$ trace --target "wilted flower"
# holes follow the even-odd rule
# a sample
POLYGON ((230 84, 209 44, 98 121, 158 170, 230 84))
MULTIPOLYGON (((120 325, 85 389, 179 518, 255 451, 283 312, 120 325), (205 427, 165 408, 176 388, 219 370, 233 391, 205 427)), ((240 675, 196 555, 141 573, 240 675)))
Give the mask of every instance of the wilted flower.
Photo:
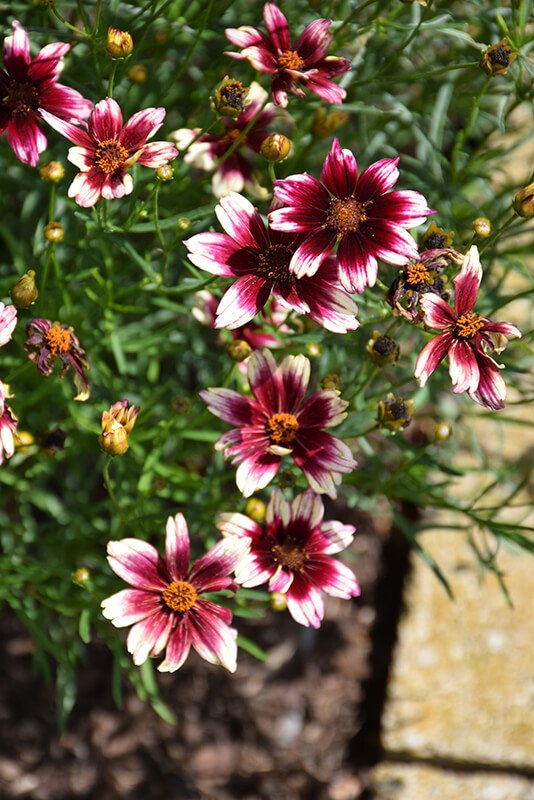
POLYGON ((422 223, 431 212, 422 195, 414 191, 389 191, 398 179, 397 159, 383 159, 371 165, 358 176, 356 159, 350 150, 340 148, 339 141, 335 138, 321 173, 321 182, 307 174, 295 175, 274 182, 274 195, 285 206, 269 212, 271 228, 281 231, 306 234, 291 258, 290 271, 300 278, 313 275, 338 242, 337 259, 340 282, 348 292, 356 291, 361 293, 367 285, 373 286, 377 276, 377 257, 391 264, 404 265, 410 258, 417 258, 417 244, 406 230, 422 223))
POLYGON ((400 353, 400 348, 397 342, 387 335, 383 335, 378 331, 374 331, 371 339, 367 341, 366 349, 374 363, 380 366, 384 366, 388 364, 394 364, 398 360, 400 353))
POLYGON ((271 103, 264 107, 267 94, 257 83, 253 82, 250 87, 247 106, 236 119, 223 118, 222 122, 226 131, 221 135, 207 132, 194 141, 201 130, 184 128, 173 131, 168 135, 178 146, 180 150, 188 149, 183 158, 185 162, 207 172, 215 169, 212 179, 213 194, 217 197, 221 197, 231 192, 240 192, 246 189, 247 193, 255 198, 265 200, 270 193, 258 183, 250 160, 255 153, 259 153, 263 141, 269 133, 268 128, 280 114, 271 103), (218 165, 218 161, 223 158, 228 150, 235 145, 240 138, 236 149, 218 165), (250 128, 247 126, 255 120, 250 128), (246 135, 242 134, 248 128, 246 135))
POLYGON ((109 55, 113 58, 120 59, 130 55, 133 49, 133 42, 132 37, 129 32, 117 29, 110 26, 108 29, 106 48, 109 55))
POLYGON ((178 155, 176 148, 169 142, 147 142, 163 124, 166 112, 164 108, 148 108, 134 114, 124 126, 120 107, 114 99, 106 98, 95 105, 85 129, 57 119, 43 110, 42 116, 51 126, 77 146, 69 149, 68 160, 81 170, 69 188, 68 195, 83 207, 93 206, 102 196, 106 199, 120 198, 131 193, 133 189, 132 176, 125 171, 135 163, 156 169, 178 155))
POLYGON ((168 518, 166 528, 165 560, 153 546, 141 540, 130 538, 108 542, 108 560, 113 571, 134 588, 120 591, 102 602, 103 615, 117 627, 133 626, 127 638, 127 649, 132 654, 134 664, 140 665, 150 656, 158 656, 166 647, 166 658, 157 666, 160 672, 174 672, 183 665, 192 646, 202 658, 211 663, 220 664, 232 672, 236 669, 237 647, 237 631, 229 626, 233 618, 231 611, 203 597, 202 594, 234 588, 234 583, 230 575, 248 550, 250 542, 245 538, 227 538, 219 542, 189 568, 190 558, 189 534, 184 516, 180 513, 168 518))
POLYGON ((214 274, 238 278, 226 292, 217 309, 216 328, 236 328, 249 322, 264 306, 272 293, 277 302, 288 311, 293 310, 300 314, 306 314, 317 323, 334 332, 342 333, 358 328, 357 305, 339 286, 336 267, 332 259, 326 260, 314 276, 298 278, 289 271, 290 261, 304 239, 304 234, 279 232, 265 226, 258 211, 247 199, 234 193, 222 198, 216 209, 217 216, 226 233, 200 233, 184 242, 189 251, 189 259, 198 267, 214 274))
POLYGON ((433 221, 422 236, 419 249, 422 251, 438 249, 445 249, 451 247, 454 236, 454 231, 446 232, 433 221))
POLYGON ((133 406, 128 407, 128 400, 122 400, 117 402, 110 407, 109 411, 104 411, 102 415, 102 433, 98 439, 100 447, 109 455, 115 456, 124 454, 128 449, 128 438, 130 433, 133 428, 140 409, 133 406))
POLYGON ((423 315, 419 307, 419 300, 425 293, 432 292, 441 296, 444 300, 448 300, 449 294, 446 281, 440 274, 441 270, 447 266, 450 261, 461 263, 464 257, 451 248, 424 251, 417 258, 409 262, 394 281, 386 294, 386 299, 393 309, 410 321, 416 324, 422 321, 423 315), (407 305, 403 304, 407 301, 407 305))
POLYGON ((359 595, 360 591, 356 577, 348 567, 330 556, 348 547, 353 541, 355 527, 336 521, 323 521, 324 507, 321 498, 309 490, 295 497, 291 504, 286 501, 281 491, 275 488, 272 493, 267 508, 263 527, 248 517, 238 513, 221 513, 218 526, 224 535, 231 539, 244 537, 251 542, 250 551, 241 562, 236 571, 236 581, 246 587, 255 587, 268 582, 268 591, 285 594, 287 607, 294 620, 303 625, 319 628, 324 615, 323 593, 345 599, 359 595))
POLYGON ((449 370, 455 394, 467 391, 470 397, 478 403, 491 409, 503 408, 506 388, 497 364, 487 353, 504 349, 507 343, 506 336, 515 336, 520 338, 522 334, 516 326, 508 322, 495 323, 473 311, 482 277, 482 271, 476 246, 472 246, 464 258, 461 270, 454 280, 455 287, 454 312, 439 295, 432 293, 425 294, 421 300, 425 325, 443 332, 427 343, 417 360, 415 374, 422 387, 444 357, 449 355, 449 370))
POLYGON ((237 29, 226 29, 225 33, 230 42, 242 48, 240 53, 225 53, 235 59, 247 59, 255 70, 273 75, 272 96, 274 104, 286 107, 288 102, 287 90, 300 97, 306 96, 299 83, 329 103, 342 103, 346 95, 346 91, 333 83, 330 78, 345 73, 350 67, 350 62, 343 58, 325 56, 334 37, 328 31, 332 20, 318 19, 308 25, 292 48, 289 29, 286 18, 274 3, 268 3, 264 5, 263 18, 268 35, 250 26, 244 26, 237 29))
POLYGON ((310 361, 302 355, 285 357, 279 367, 268 350, 254 351, 248 362, 248 377, 253 400, 230 389, 214 387, 199 393, 212 413, 236 427, 217 440, 215 448, 223 451, 226 458, 233 457, 233 463, 241 463, 236 474, 236 484, 245 497, 268 485, 277 473, 283 455, 290 455, 297 467, 302 470, 311 488, 318 493, 326 493, 332 498, 337 497, 336 484, 341 483, 341 474, 352 472, 357 466, 347 445, 321 429, 338 425, 346 416, 345 409, 348 405, 335 390, 323 390, 316 392, 301 406, 310 378, 310 361))
POLYGON ((13 332, 17 323, 17 310, 14 305, 10 305, 6 306, 0 302, 0 347, 6 344, 11 340, 13 332))
POLYGON ((28 35, 24 27, 17 21, 13 21, 13 35, 4 39, 3 54, 5 72, 0 70, 0 123, 0 134, 7 129, 9 145, 19 160, 32 166, 37 165, 39 154, 47 148, 47 141, 37 121, 47 112, 53 117, 75 122, 87 117, 92 106, 79 92, 57 83, 60 74, 63 68, 63 57, 70 49, 70 45, 65 43, 50 44, 41 49, 37 56, 31 61, 28 35))
POLYGON ((386 428, 394 432, 398 430, 403 429, 410 424, 414 406, 414 401, 410 399, 406 401, 399 397, 395 397, 393 393, 388 393, 385 400, 379 402, 378 407, 378 426, 381 428, 386 428))
POLYGON ((217 90, 213 98, 210 98, 212 110, 220 115, 235 118, 245 109, 247 99, 249 91, 249 87, 243 87, 242 83, 226 76, 217 90))
POLYGON ((14 434, 18 424, 18 419, 5 401, 6 397, 10 397, 9 392, 9 386, 0 381, 0 464, 3 463, 4 457, 9 458, 13 455, 15 448, 14 434))
POLYGON ((90 367, 85 351, 81 347, 72 327, 38 318, 31 321, 26 327, 27 338, 24 347, 29 359, 36 364, 41 374, 47 376, 51 374, 56 360, 62 361, 60 379, 64 376, 71 364, 75 370, 74 381, 78 393, 74 400, 86 401, 90 394, 89 382, 84 371, 89 371, 90 367))
POLYGON ((509 66, 517 57, 510 46, 506 37, 504 37, 496 44, 491 46, 486 50, 480 63, 480 67, 490 76, 493 76, 506 73, 509 66))

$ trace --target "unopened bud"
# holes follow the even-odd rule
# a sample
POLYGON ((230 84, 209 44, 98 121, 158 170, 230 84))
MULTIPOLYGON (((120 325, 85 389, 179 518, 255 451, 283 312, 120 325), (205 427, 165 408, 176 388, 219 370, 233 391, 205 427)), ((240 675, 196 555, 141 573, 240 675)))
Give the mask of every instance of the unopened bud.
POLYGON ((434 431, 435 437, 438 441, 445 441, 451 437, 452 433, 452 426, 448 423, 444 422, 440 422, 436 424, 434 431))
POLYGON ((329 373, 322 378, 321 383, 321 387, 324 389, 334 389, 338 391, 341 391, 343 384, 342 378, 338 375, 334 373, 329 373))
POLYGON ((115 59, 121 59, 131 54, 133 47, 133 41, 129 32, 116 29, 110 26, 108 30, 106 48, 107 51, 110 56, 115 59))
POLYGON ((285 136, 274 132, 263 140, 260 147, 260 153, 267 161, 274 162, 278 162, 283 160, 290 154, 291 148, 291 141, 285 136))
POLYGON ((245 506, 245 512, 250 518, 259 523, 263 522, 265 516, 266 508, 265 503, 258 498, 252 497, 247 502, 245 506))
POLYGON ((530 217, 534 215, 534 182, 517 192, 513 202, 513 208, 518 215, 524 217, 530 217))
POLYGON ((109 411, 104 411, 102 415, 102 433, 98 439, 100 447, 109 455, 114 456, 123 455, 128 449, 128 438, 133 428, 140 409, 133 406, 128 407, 128 400, 122 400, 117 402, 110 407, 109 411))
POLYGON ((76 569, 72 576, 74 582, 79 585, 83 585, 89 581, 90 577, 90 573, 88 569, 84 567, 79 567, 81 568, 76 569))
POLYGON ((170 406, 173 413, 177 415, 186 415, 189 411, 190 405, 188 400, 184 397, 176 396, 171 402, 170 406))
POLYGON ((251 352, 251 346, 244 340, 236 339, 227 345, 227 352, 231 360, 237 362, 243 361, 248 358, 251 352))
POLYGON ((285 594, 278 592, 271 592, 269 595, 269 604, 272 610, 277 611, 285 611, 287 608, 287 600, 285 594))
POLYGON ((482 217, 477 217, 473 222, 473 227, 477 235, 481 237, 486 238, 490 236, 492 231, 492 225, 489 219, 482 217))
POLYGON ((188 229, 190 227, 191 223, 189 219, 185 218, 179 218, 177 222, 177 225, 179 229, 184 231, 188 229))
POLYGON ((138 84, 144 83, 147 79, 147 70, 145 66, 138 64, 132 66, 127 72, 127 76, 131 83, 138 84))
POLYGON ((60 223, 56 221, 53 221, 46 225, 44 229, 44 235, 45 239, 49 242, 54 243, 60 242, 63 238, 64 234, 64 230, 60 223))
POLYGON ((63 165, 59 162, 55 161, 51 161, 41 167, 39 171, 42 178, 51 183, 56 183, 63 179, 65 172, 63 165))
POLYGON ((173 167, 167 164, 156 169, 156 174, 157 178, 161 181, 168 181, 172 180, 174 176, 174 172, 173 167))
POLYGON ((18 308, 26 308, 34 303, 38 296, 38 292, 35 280, 35 270, 29 270, 16 282, 11 291, 11 298, 14 305, 18 308))
POLYGON ((307 346, 307 352, 308 356, 315 358, 320 356, 322 351, 320 344, 314 342, 310 342, 307 346))
POLYGON ((35 438, 31 432, 17 429, 14 433, 14 441, 16 450, 20 452, 26 452, 35 442, 35 438))

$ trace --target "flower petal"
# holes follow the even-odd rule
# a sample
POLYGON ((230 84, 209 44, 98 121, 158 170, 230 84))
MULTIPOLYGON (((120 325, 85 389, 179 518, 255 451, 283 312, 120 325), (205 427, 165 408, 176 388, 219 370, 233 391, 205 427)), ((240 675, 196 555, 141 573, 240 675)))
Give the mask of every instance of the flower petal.
POLYGON ((263 308, 267 302, 271 293, 272 282, 256 275, 246 275, 241 277, 228 289, 218 305, 215 328, 226 328, 231 330, 242 326, 254 318, 263 308))
POLYGON ((480 375, 478 364, 472 345, 468 341, 458 339, 453 341, 449 349, 449 373, 452 380, 454 393, 461 393, 465 391, 475 391, 479 383, 480 375))
POLYGON ((190 554, 190 549, 189 536, 187 524, 183 514, 177 513, 174 518, 170 515, 167 521, 166 526, 165 556, 167 569, 172 580, 179 581, 185 580, 189 568, 190 554))
POLYGON ((117 627, 125 627, 161 611, 161 596, 159 592, 145 591, 134 589, 124 589, 102 601, 101 605, 103 616, 109 620, 117 627))
POLYGON ((122 129, 122 124, 123 120, 121 111, 117 102, 111 98, 106 98, 95 105, 89 117, 88 126, 89 134, 99 143, 111 139, 118 140, 122 129))
POLYGON ((141 540, 132 538, 127 538, 117 541, 109 541, 107 547, 108 561, 113 571, 120 577, 135 588, 158 592, 162 591, 170 581, 162 558, 153 546, 141 540))
POLYGON ((7 128, 9 145, 19 160, 31 166, 36 166, 39 159, 39 154, 45 150, 47 146, 47 140, 35 119, 31 116, 23 114, 17 114, 8 124, 7 128))
POLYGON ((189 655, 191 644, 190 628, 186 619, 182 619, 171 633, 167 645, 165 658, 158 666, 158 671, 163 672, 175 672, 181 667, 189 655))
POLYGON ((213 614, 203 600, 199 597, 190 613, 189 620, 189 626, 192 646, 202 658, 210 663, 222 665, 231 672, 235 672, 237 657, 237 631, 213 614))
POLYGON ((307 627, 311 626, 318 629, 324 616, 324 603, 320 592, 309 583, 304 582, 296 574, 293 582, 286 595, 288 611, 296 622, 307 627))
POLYGON ((455 306, 458 317, 470 312, 476 301, 480 284, 482 277, 482 271, 477 247, 473 245, 465 256, 459 273, 454 279, 455 289, 455 306))
POLYGON ((215 415, 226 422, 239 427, 251 425, 252 421, 252 401, 247 397, 233 390, 220 387, 214 387, 199 392, 199 396, 207 404, 210 411, 215 415))
POLYGON ((325 160, 321 175, 321 180, 328 190, 335 196, 342 199, 347 198, 354 194, 355 189, 358 179, 358 171, 356 159, 351 151, 347 149, 342 150, 340 146, 337 138, 334 138, 332 147, 325 160))
POLYGON ((173 624, 173 615, 169 614, 159 613, 146 618, 135 624, 130 631, 127 638, 127 647, 128 651, 132 656, 134 664, 138 666, 145 662, 148 657, 158 655, 164 648, 167 643, 173 624))
MULTIPOLYGON (((110 138, 118 138, 121 144, 131 153, 135 152, 141 148, 159 129, 162 125, 167 111, 162 107, 157 108, 151 107, 138 112, 133 115, 122 128, 122 114, 120 118, 120 124, 117 134, 110 138)), ((114 109, 114 115, 115 123, 118 124, 119 118, 116 114, 116 109, 114 109)))
POLYGON ((266 3, 263 10, 263 19, 267 30, 277 51, 280 53, 291 49, 290 35, 287 20, 275 3, 266 3))
POLYGON ((430 376, 448 352, 455 337, 449 332, 445 332, 440 334, 427 343, 417 360, 414 373, 415 377, 419 380, 419 385, 423 387, 430 376))
POLYGON ((457 317, 445 301, 439 295, 429 291, 420 298, 420 304, 423 311, 425 324, 430 328, 440 330, 444 330, 455 325, 457 321, 457 317))

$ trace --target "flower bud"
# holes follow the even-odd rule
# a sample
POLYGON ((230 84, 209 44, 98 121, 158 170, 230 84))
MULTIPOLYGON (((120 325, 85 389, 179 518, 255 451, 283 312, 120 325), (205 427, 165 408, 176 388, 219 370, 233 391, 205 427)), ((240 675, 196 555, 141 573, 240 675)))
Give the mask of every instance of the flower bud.
POLYGON ((190 227, 191 223, 189 219, 185 218, 179 218, 177 222, 177 225, 180 230, 184 231, 188 229, 190 227))
POLYGON ((79 585, 83 585, 87 583, 90 579, 90 573, 88 569, 84 567, 80 567, 72 574, 72 578, 75 583, 79 585))
POLYGON ((224 117, 237 118, 245 107, 249 89, 248 87, 243 87, 242 83, 226 76, 215 93, 214 97, 210 98, 210 104, 213 111, 224 117))
POLYGON ((278 484, 283 488, 291 488, 295 485, 296 481, 295 475, 290 468, 285 468, 278 472, 278 484))
POLYGON ((330 137, 333 132, 347 122, 350 116, 348 113, 331 109, 327 111, 324 107, 319 107, 315 113, 312 126, 312 132, 315 137, 321 139, 330 137))
POLYGON ((188 400, 184 397, 176 396, 171 402, 170 406, 173 413, 177 415, 186 415, 189 411, 190 405, 188 400))
POLYGON ((506 73, 509 66, 517 57, 508 44, 507 38, 503 38, 497 44, 493 45, 486 50, 480 62, 480 66, 489 76, 493 76, 506 73))
POLYGON ((138 64, 132 66, 127 72, 127 76, 131 83, 138 84, 144 83, 147 79, 147 70, 145 66, 138 64))
POLYGON ((338 375, 334 373, 329 373, 322 378, 321 383, 321 387, 324 389, 334 389, 338 391, 341 391, 343 384, 342 378, 338 375))
POLYGON ((384 401, 380 401, 378 407, 378 427, 385 428, 395 432, 406 427, 410 424, 414 405, 413 400, 404 401, 401 397, 395 397, 393 393, 389 393, 384 401))
POLYGON ((321 345, 315 342, 309 342, 306 348, 308 356, 314 358, 320 356, 322 351, 321 345))
POLYGON ((49 242, 54 243, 60 242, 63 238, 64 234, 64 230, 60 223, 56 221, 53 221, 46 225, 44 229, 44 235, 45 239, 49 242))
POLYGON ((28 431, 22 430, 16 430, 14 433, 14 441, 16 450, 20 452, 25 452, 29 450, 30 446, 35 443, 35 439, 32 433, 28 431))
POLYGON ((522 217, 530 217, 534 215, 534 182, 517 192, 513 202, 513 208, 518 215, 522 217))
POLYGON ((259 523, 263 522, 265 516, 266 508, 265 503, 258 498, 252 497, 247 502, 245 506, 245 514, 255 521, 259 523))
POLYGON ((490 236, 492 231, 492 225, 489 219, 482 217, 477 217, 473 222, 473 227, 477 235, 481 237, 486 238, 490 236))
POLYGON ((392 338, 386 335, 382 335, 377 331, 373 331, 373 337, 367 342, 366 349, 374 363, 380 366, 384 366, 388 364, 393 364, 398 360, 400 353, 400 347, 392 338))
POLYGON ((451 437, 452 433, 452 427, 449 423, 443 422, 439 422, 435 425, 434 432, 435 438, 439 441, 445 441, 451 437))
POLYGON ((273 611, 285 611, 287 608, 287 599, 285 594, 278 592, 271 592, 269 595, 269 605, 273 611))
POLYGON ((109 55, 115 59, 121 59, 131 54, 133 47, 133 41, 129 32, 116 29, 111 26, 108 29, 106 48, 109 55))
POLYGON ((29 270, 16 282, 11 291, 11 298, 14 305, 18 308, 26 308, 34 303, 38 296, 38 292, 35 280, 35 270, 29 270))
POLYGON ((166 164, 156 169, 156 174, 157 178, 161 181, 169 181, 173 179, 174 175, 174 169, 170 164, 166 164))
POLYGON ((101 448, 108 454, 113 456, 122 455, 128 450, 128 438, 130 433, 133 428, 140 409, 133 406, 128 407, 128 401, 124 400, 115 403, 111 406, 109 411, 104 411, 102 415, 102 433, 98 440, 101 448))
POLYGON ((244 340, 236 339, 229 343, 226 348, 228 355, 232 361, 239 362, 243 361, 248 358, 251 352, 251 346, 244 340))
POLYGON ((42 178, 48 182, 52 183, 56 183, 63 179, 65 172, 63 165, 59 162, 55 161, 51 161, 41 167, 39 171, 42 178))
POLYGON ((267 161, 274 162, 278 162, 282 161, 290 154, 291 148, 291 142, 285 135, 274 133, 265 138, 262 142, 260 148, 260 153, 267 161))

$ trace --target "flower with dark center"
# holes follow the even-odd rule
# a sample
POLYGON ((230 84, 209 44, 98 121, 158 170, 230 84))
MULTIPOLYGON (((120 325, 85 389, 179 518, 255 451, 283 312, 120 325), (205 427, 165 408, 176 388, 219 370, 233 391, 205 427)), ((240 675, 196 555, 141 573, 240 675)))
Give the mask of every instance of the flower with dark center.
POLYGON ((74 382, 78 392, 74 400, 86 401, 90 395, 90 389, 89 382, 85 374, 90 368, 86 353, 81 347, 72 327, 55 323, 45 319, 33 319, 26 327, 27 338, 24 347, 29 359, 36 364, 41 374, 47 376, 51 374, 57 359, 62 362, 60 378, 64 376, 71 365, 75 369, 74 382))
POLYGON ((421 251, 451 248, 452 243, 454 236, 454 231, 446 232, 433 221, 432 222, 421 238, 419 250, 421 251))
POLYGON ((467 391, 472 400, 490 409, 503 408, 506 388, 498 369, 499 365, 487 353, 500 352, 507 344, 506 336, 521 337, 521 333, 515 325, 506 322, 495 323, 473 311, 482 276, 477 247, 473 245, 465 257, 460 271, 454 280, 455 287, 454 310, 436 293, 427 293, 420 300, 426 326, 442 331, 427 344, 417 359, 415 374, 422 387, 445 355, 449 355, 449 370, 455 394, 467 391))
POLYGON ((371 339, 367 341, 366 349, 374 363, 380 366, 384 366, 388 364, 394 364, 398 360, 400 353, 400 348, 397 342, 387 335, 381 335, 378 331, 374 331, 371 339))
POLYGON ((240 513, 224 513, 220 515, 218 526, 225 537, 240 539, 244 537, 251 541, 250 551, 244 558, 236 571, 236 581, 246 587, 255 587, 268 582, 269 593, 283 593, 287 601, 287 608, 296 622, 306 626, 319 627, 324 615, 323 593, 345 599, 359 595, 360 591, 356 577, 345 565, 331 556, 352 544, 355 528, 337 521, 323 521, 324 511, 322 499, 309 490, 295 497, 291 504, 286 501, 281 491, 275 487, 268 504, 263 525, 240 513))
POLYGON ((43 109, 55 117, 72 122, 78 122, 89 114, 92 104, 78 92, 57 82, 63 67, 63 58, 71 46, 65 43, 50 44, 41 49, 37 56, 31 61, 28 33, 18 21, 13 21, 13 35, 4 40, 3 50, 4 70, 0 70, 0 134, 7 129, 8 143, 19 160, 32 166, 37 165, 39 154, 47 148, 47 141, 37 120, 43 117, 43 109))
POLYGON ((395 397, 393 393, 389 393, 384 400, 379 402, 378 407, 378 427, 385 428, 394 432, 405 428, 410 424, 414 406, 414 400, 405 401, 400 397, 395 397))
POLYGON ((336 390, 324 389, 313 394, 302 404, 310 378, 310 361, 302 355, 285 357, 279 367, 267 349, 253 352, 248 362, 248 378, 253 399, 227 388, 211 388, 199 394, 212 413, 235 427, 216 442, 215 449, 224 451, 224 456, 240 464, 236 474, 236 484, 245 497, 268 485, 277 473, 283 456, 290 455, 297 467, 301 469, 313 490, 318 493, 326 493, 332 498, 336 497, 336 484, 340 483, 342 474, 351 472, 357 466, 347 445, 321 429, 338 425, 346 416, 347 402, 343 401, 336 390))
POLYGON ((334 258, 326 259, 313 277, 298 278, 290 270, 291 259, 304 238, 303 234, 276 231, 265 225, 259 213, 247 199, 234 193, 222 198, 216 209, 218 219, 226 233, 200 233, 184 242, 189 251, 189 259, 198 267, 211 273, 237 279, 224 295, 217 309, 216 327, 234 329, 248 323, 265 305, 271 295, 280 307, 306 315, 330 331, 341 333, 356 329, 360 323, 356 320, 357 306, 339 284, 334 258))
POLYGON ((252 26, 244 26, 237 29, 225 29, 226 36, 234 44, 242 48, 240 53, 225 53, 235 59, 246 59, 256 70, 273 75, 272 96, 274 104, 286 107, 288 103, 287 91, 303 98, 305 93, 300 86, 304 86, 327 102, 341 104, 346 96, 346 91, 333 83, 330 78, 345 73, 350 67, 350 63, 347 59, 325 55, 334 37, 328 31, 331 24, 331 20, 319 19, 310 23, 292 47, 286 18, 274 3, 268 3, 264 6, 263 17, 268 36, 252 26))
POLYGON ((192 646, 202 658, 213 664, 219 664, 233 672, 236 668, 237 647, 236 643, 237 631, 229 626, 233 618, 231 611, 205 598, 202 594, 236 588, 229 574, 234 571, 249 549, 250 539, 233 537, 220 541, 190 567, 190 549, 188 529, 184 516, 180 513, 168 518, 166 528, 165 560, 153 546, 141 540, 130 538, 108 542, 108 562, 115 573, 133 587, 118 592, 102 602, 103 615, 117 627, 133 626, 127 638, 127 649, 132 654, 134 664, 140 665, 150 656, 158 656, 166 647, 166 658, 157 666, 160 672, 175 672, 184 663, 192 646))
POLYGON ((115 100, 108 98, 97 103, 91 113, 85 129, 57 119, 43 110, 41 115, 51 126, 77 146, 70 148, 67 159, 81 170, 69 188, 68 195, 83 207, 91 207, 102 197, 106 199, 120 198, 131 193, 133 189, 132 176, 125 171, 136 162, 154 169, 161 167, 179 154, 170 142, 147 142, 163 124, 166 112, 164 108, 149 108, 134 114, 124 126, 120 108, 115 100))
POLYGON ((245 109, 249 88, 243 87, 242 83, 226 76, 215 93, 214 97, 210 99, 212 110, 221 115, 236 118, 245 109))
POLYGON ((421 224, 431 212, 423 196, 415 191, 389 191, 398 179, 397 159, 384 159, 371 165, 358 176, 356 159, 350 150, 342 149, 335 138, 321 173, 321 181, 307 174, 289 176, 287 179, 274 181, 274 193, 281 207, 271 211, 269 217, 271 228, 279 231, 303 234, 303 240, 295 251, 290 263, 290 271, 300 278, 313 275, 337 244, 336 256, 340 282, 347 292, 357 291, 361 293, 367 285, 374 285, 377 275, 377 258, 396 265, 404 265, 409 259, 417 256, 416 242, 406 229, 421 224))
POLYGON ((508 68, 513 61, 517 58, 517 54, 511 48, 506 37, 503 37, 497 44, 493 45, 486 50, 480 63, 480 66, 488 75, 493 76, 506 73, 508 68))

